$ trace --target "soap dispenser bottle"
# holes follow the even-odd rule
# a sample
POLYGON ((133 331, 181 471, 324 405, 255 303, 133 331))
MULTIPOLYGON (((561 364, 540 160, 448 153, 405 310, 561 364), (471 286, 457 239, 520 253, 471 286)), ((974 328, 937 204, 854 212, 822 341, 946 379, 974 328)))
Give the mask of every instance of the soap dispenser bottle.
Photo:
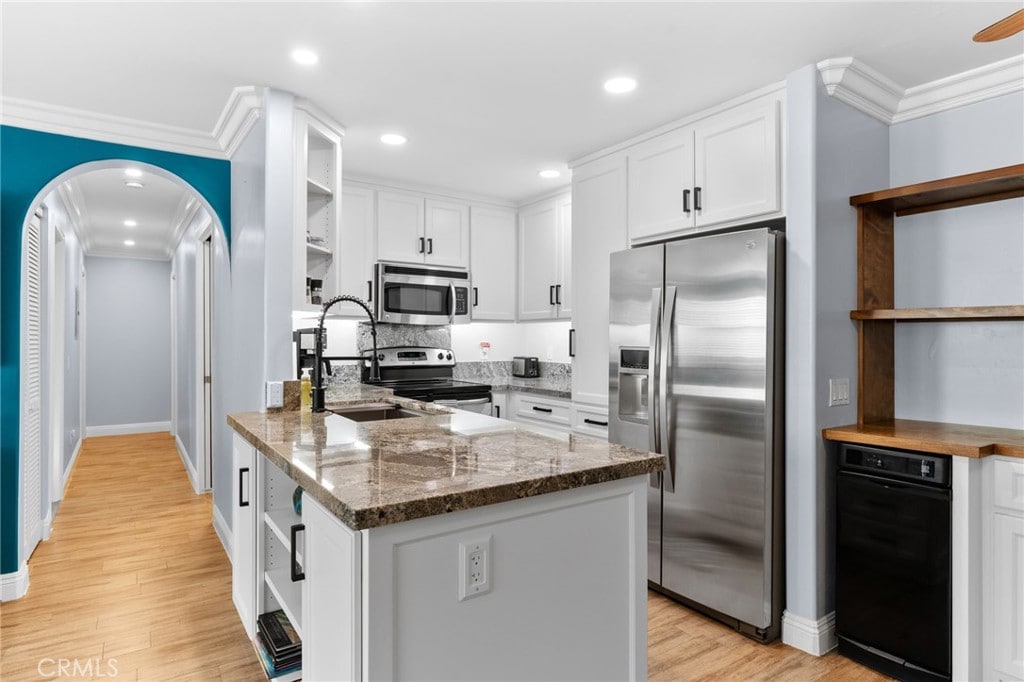
POLYGON ((300 387, 300 396, 301 410, 311 410, 311 382, 309 374, 309 368, 305 368, 302 375, 300 387))

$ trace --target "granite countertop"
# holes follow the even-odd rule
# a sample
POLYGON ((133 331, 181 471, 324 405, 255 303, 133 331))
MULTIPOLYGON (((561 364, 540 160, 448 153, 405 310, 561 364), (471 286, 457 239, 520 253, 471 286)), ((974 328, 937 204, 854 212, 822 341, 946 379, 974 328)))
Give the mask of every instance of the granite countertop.
POLYGON ((563 436, 541 434, 527 426, 466 411, 455 410, 383 394, 387 389, 356 385, 331 393, 328 407, 385 401, 429 413, 421 417, 360 423, 334 414, 297 411, 234 413, 226 421, 243 438, 352 529, 359 530, 660 471, 664 467, 663 456, 569 433, 563 436))
POLYGON ((492 391, 505 391, 520 392, 565 399, 571 399, 571 375, 560 375, 558 376, 531 378, 511 377, 491 380, 492 391))

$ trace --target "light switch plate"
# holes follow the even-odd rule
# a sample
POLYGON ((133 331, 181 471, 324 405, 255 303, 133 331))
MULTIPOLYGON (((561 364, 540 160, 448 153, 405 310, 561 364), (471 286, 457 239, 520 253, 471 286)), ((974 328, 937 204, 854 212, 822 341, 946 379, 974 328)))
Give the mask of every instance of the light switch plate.
POLYGON ((283 381, 269 381, 266 385, 266 407, 271 408, 279 408, 283 407, 283 381))
POLYGON ((849 378, 838 378, 834 379, 829 379, 829 394, 828 407, 850 405, 850 399, 849 378))

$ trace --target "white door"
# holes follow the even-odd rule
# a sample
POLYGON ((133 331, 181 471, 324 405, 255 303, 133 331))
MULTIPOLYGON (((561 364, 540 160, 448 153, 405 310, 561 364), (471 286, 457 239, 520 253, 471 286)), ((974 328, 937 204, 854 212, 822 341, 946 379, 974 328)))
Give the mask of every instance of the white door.
POLYGON ((208 233, 201 243, 201 284, 202 306, 200 310, 201 324, 197 325, 201 330, 202 400, 201 404, 202 414, 202 442, 199 465, 202 469, 198 472, 202 479, 201 484, 205 490, 212 489, 213 478, 212 465, 213 440, 212 409, 212 286, 213 279, 212 266, 212 236, 208 233))
MULTIPOLYGON (((571 319, 573 308, 573 295, 572 272, 573 265, 572 242, 572 198, 570 193, 557 199, 558 275, 556 285, 555 297, 557 308, 557 317, 561 319, 571 319)), ((582 263, 582 267, 589 267, 589 263, 582 263)))
POLYGON ((426 251, 426 239, 424 235, 424 202, 422 197, 410 194, 382 190, 377 192, 377 227, 378 247, 377 252, 379 260, 415 263, 423 263, 426 251))
POLYGON ((780 116, 778 101, 771 97, 707 119, 695 126, 695 191, 696 225, 702 227, 732 221, 737 221, 779 211, 781 207, 779 134, 780 116))
POLYGON ((992 624, 991 642, 993 678, 1024 680, 1024 518, 1002 513, 991 513, 990 518, 991 522, 993 582, 992 586, 992 613, 986 617, 986 626, 992 624))
POLYGON ((64 378, 66 366, 65 355, 65 337, 67 333, 66 314, 66 252, 63 232, 59 229, 54 229, 55 244, 52 264, 53 270, 53 294, 51 300, 50 328, 51 332, 51 376, 50 421, 51 427, 49 455, 50 473, 50 503, 61 500, 63 495, 62 477, 64 445, 64 378))
MULTIPOLYGON (((375 195, 372 189, 345 185, 342 194, 342 214, 340 246, 334 258, 339 260, 339 293, 356 296, 372 303, 372 275, 374 256, 374 235, 375 195)), ((358 317, 363 318, 363 312, 355 306, 338 306, 331 310, 335 313, 354 315, 358 310, 358 317)))
POLYGON ((469 207, 464 204, 425 199, 425 229, 426 245, 425 262, 429 264, 454 267, 468 268, 470 252, 469 225, 469 207))
POLYGON ((635 146, 628 151, 629 199, 628 214, 630 240, 641 240, 686 230, 694 226, 694 197, 693 128, 686 128, 667 133, 635 146))
POLYGON ((25 286, 23 303, 22 388, 22 397, 21 498, 22 536, 21 559, 27 561, 42 536, 41 463, 41 254, 40 248, 41 232, 41 215, 37 212, 30 220, 25 236, 23 255, 23 267, 25 286))
POLYGON ((521 209, 519 219, 519 320, 552 319, 556 316, 555 287, 558 282, 559 247, 558 238, 557 206, 553 199, 521 209))
POLYGON ((232 496, 232 598, 249 638, 255 637, 256 617, 256 571, 256 474, 255 449, 235 434, 233 440, 232 496))
POLYGON ((507 209, 473 206, 470 214, 471 238, 471 261, 470 270, 473 288, 472 305, 472 317, 473 321, 492 320, 515 320, 516 267, 515 250, 516 239, 515 228, 515 211, 507 209))

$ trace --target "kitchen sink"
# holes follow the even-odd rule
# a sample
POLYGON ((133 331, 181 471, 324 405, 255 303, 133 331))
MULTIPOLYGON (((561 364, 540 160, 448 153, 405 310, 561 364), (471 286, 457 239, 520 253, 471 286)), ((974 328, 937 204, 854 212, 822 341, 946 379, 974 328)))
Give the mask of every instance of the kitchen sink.
POLYGON ((389 403, 374 403, 372 404, 365 404, 327 408, 329 412, 359 422, 366 422, 429 416, 430 413, 389 403))

